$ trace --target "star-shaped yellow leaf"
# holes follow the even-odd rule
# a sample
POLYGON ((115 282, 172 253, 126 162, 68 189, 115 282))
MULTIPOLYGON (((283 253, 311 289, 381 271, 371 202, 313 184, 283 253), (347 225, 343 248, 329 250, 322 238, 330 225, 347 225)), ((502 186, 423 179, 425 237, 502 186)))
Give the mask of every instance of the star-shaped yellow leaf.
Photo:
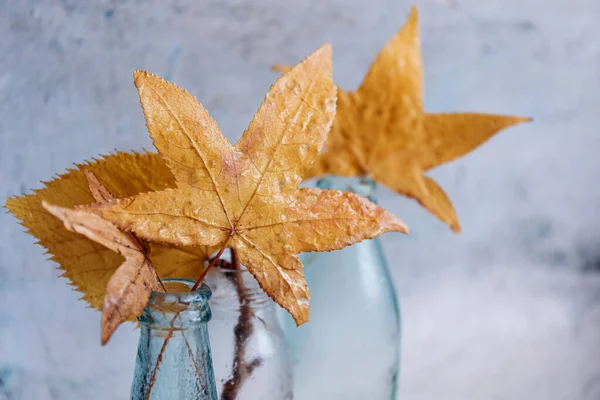
MULTIPOLYGON (((110 278, 122 263, 122 257, 109 249, 81 235, 66 230, 61 222, 42 207, 42 201, 65 207, 94 203, 95 199, 89 188, 84 170, 89 170, 118 198, 126 198, 142 192, 159 190, 176 186, 173 176, 159 155, 154 153, 130 153, 118 152, 87 163, 80 164, 46 183, 32 194, 8 198, 5 207, 20 220, 30 234, 37 238, 39 244, 46 248, 51 255, 51 259, 58 263, 66 278, 83 294, 83 299, 96 309, 102 309, 106 288, 110 278)), ((150 259, 161 277, 182 277, 195 279, 204 267, 204 261, 211 249, 204 247, 178 247, 151 243, 150 259)))
MULTIPOLYGON (((338 91, 337 114, 325 150, 305 178, 327 175, 354 176, 369 176, 398 193, 415 199, 424 207, 448 225, 456 232, 460 232, 460 225, 451 202, 440 186, 424 173, 430 169, 465 155, 486 141, 499 131, 510 126, 531 120, 524 117, 471 113, 426 113, 423 108, 423 69, 419 37, 417 8, 413 7, 407 23, 382 49, 372 64, 359 88, 355 92, 338 91)), ((285 71, 288 67, 274 66, 276 70, 285 71)))
POLYGON ((130 198, 84 208, 125 229, 130 229, 139 237, 147 240, 182 245, 230 247, 235 250, 239 259, 255 277, 267 294, 291 313, 298 324, 308 321, 309 307, 309 292, 297 254, 303 251, 330 251, 390 231, 407 232, 407 228, 400 219, 360 196, 335 190, 297 189, 305 173, 312 165, 325 140, 335 114, 336 88, 331 79, 331 46, 325 45, 281 77, 272 86, 245 133, 234 147, 221 133, 215 122, 197 100, 186 91, 147 72, 136 71, 135 79, 150 134, 159 152, 175 177, 177 188, 140 194, 130 198))

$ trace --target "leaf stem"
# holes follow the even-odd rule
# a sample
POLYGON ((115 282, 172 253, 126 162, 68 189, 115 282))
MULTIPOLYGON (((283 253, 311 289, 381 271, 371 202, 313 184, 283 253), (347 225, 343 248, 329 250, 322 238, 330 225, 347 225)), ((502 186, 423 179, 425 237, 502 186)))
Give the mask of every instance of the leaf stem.
POLYGON ((184 338, 188 351, 188 353, 193 364, 197 375, 199 379, 201 379, 203 375, 197 362, 191 346, 186 336, 185 335, 184 331, 182 331, 182 337, 184 338))
POLYGON ((153 268, 154 271, 157 279, 164 292, 168 292, 167 288, 165 286, 163 281, 158 273, 158 271, 155 271, 157 270, 153 268))
POLYGON ((156 381, 156 375, 160 366, 162 362, 164 353, 169 342, 173 336, 174 332, 174 323, 176 319, 182 311, 180 311, 175 314, 170 323, 171 328, 165 339, 158 355, 156 364, 152 372, 151 376, 149 380, 149 385, 145 396, 145 400, 149 399, 153 388, 156 381))
POLYGON ((232 238, 232 235, 230 235, 221 248, 217 254, 211 261, 197 280, 191 290, 191 291, 195 291, 204 279, 211 268, 216 264, 227 247, 232 238))
POLYGON ((262 363, 259 357, 248 364, 245 359, 246 353, 246 348, 253 331, 252 317, 253 313, 252 307, 247 288, 244 282, 243 272, 235 250, 231 249, 231 263, 235 274, 231 279, 236 289, 240 306, 237 324, 234 328, 235 346, 235 352, 232 367, 231 377, 223 386, 221 400, 235 400, 245 380, 250 377, 254 369, 262 363))

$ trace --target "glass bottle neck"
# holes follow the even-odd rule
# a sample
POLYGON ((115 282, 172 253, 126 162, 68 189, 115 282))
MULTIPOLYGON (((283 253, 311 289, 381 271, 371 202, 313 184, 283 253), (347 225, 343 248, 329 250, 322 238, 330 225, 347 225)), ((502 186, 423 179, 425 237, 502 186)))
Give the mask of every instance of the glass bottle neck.
POLYGON ((165 279, 163 282, 168 292, 152 292, 149 302, 142 314, 138 319, 144 328, 151 330, 171 330, 176 329, 181 330, 197 328, 199 326, 207 323, 211 318, 211 312, 208 301, 211 297, 211 290, 208 286, 204 284, 194 291, 189 291, 195 282, 185 279, 165 279))
POLYGON ((368 198, 372 201, 376 203, 375 196, 376 183, 369 176, 352 177, 332 176, 328 176, 318 180, 317 185, 320 189, 336 189, 344 191, 352 192, 368 198))
POLYGON ((138 347, 134 377, 131 389, 131 400, 189 399, 208 400, 217 400, 216 387, 214 377, 207 325, 211 317, 208 301, 211 296, 211 290, 205 284, 195 291, 190 291, 194 284, 192 280, 176 279, 167 279, 163 281, 168 292, 152 292, 150 300, 143 313, 138 319, 141 324, 141 332, 138 347))

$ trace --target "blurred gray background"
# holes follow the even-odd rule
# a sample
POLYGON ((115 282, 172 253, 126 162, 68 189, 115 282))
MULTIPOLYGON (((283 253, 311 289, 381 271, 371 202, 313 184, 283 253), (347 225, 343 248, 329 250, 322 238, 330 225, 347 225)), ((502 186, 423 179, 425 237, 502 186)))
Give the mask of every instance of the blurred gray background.
MULTIPOLYGON (((426 85, 425 104, 429 111, 479 111, 531 115, 536 122, 505 131, 471 155, 432 172, 454 201, 465 233, 457 236, 411 201, 380 189, 380 203, 405 219, 413 229, 410 237, 388 234, 383 239, 402 302, 404 330, 400 397, 407 400, 524 399, 565 400, 599 400, 600 396, 600 184, 599 174, 600 0, 425 0, 416 2, 420 8, 426 85)), ((7 195, 22 193, 75 163, 112 150, 152 148, 132 81, 132 70, 139 68, 155 72, 189 90, 205 105, 230 140, 237 141, 277 74, 269 71, 271 63, 295 63, 326 41, 333 44, 336 82, 345 89, 355 89, 379 48, 403 25, 411 4, 408 0, 219 1, 165 0, 82 1, 78 0, 0 0, 0 204, 7 195)), ((128 399, 138 333, 129 326, 121 327, 106 349, 99 346, 99 314, 85 308, 45 256, 9 214, 0 216, 0 399, 128 399)))

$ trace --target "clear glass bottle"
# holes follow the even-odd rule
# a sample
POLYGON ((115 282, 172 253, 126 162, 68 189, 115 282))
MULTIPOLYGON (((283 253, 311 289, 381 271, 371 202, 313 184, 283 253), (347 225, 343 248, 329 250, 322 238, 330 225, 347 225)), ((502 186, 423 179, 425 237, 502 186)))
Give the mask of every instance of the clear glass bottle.
POLYGON ((243 266, 237 269, 226 266, 235 264, 223 263, 217 268, 213 268, 205 280, 214 293, 210 303, 214 318, 209 325, 209 330, 214 358, 214 368, 219 399, 224 400, 285 400, 292 399, 292 375, 290 359, 281 324, 277 312, 278 307, 263 291, 256 280, 243 266))
MULTIPOLYGON (((396 292, 378 238, 361 242, 337 251, 326 253, 308 253, 301 256, 311 296, 311 313, 309 322, 297 328, 289 316, 285 317, 285 334, 291 350, 294 378, 294 400, 326 399, 331 400, 396 400, 400 350, 400 314, 396 292)), ((317 185, 323 189, 337 189, 355 192, 373 200, 374 181, 363 178, 336 178, 321 179, 317 185)))
POLYGON ((168 292, 152 292, 149 303, 138 320, 141 326, 141 332, 131 393, 131 400, 163 400, 167 399, 188 400, 217 400, 207 325, 212 316, 208 301, 211 296, 211 291, 204 283, 195 291, 191 292, 194 281, 179 279, 164 279, 168 292))

